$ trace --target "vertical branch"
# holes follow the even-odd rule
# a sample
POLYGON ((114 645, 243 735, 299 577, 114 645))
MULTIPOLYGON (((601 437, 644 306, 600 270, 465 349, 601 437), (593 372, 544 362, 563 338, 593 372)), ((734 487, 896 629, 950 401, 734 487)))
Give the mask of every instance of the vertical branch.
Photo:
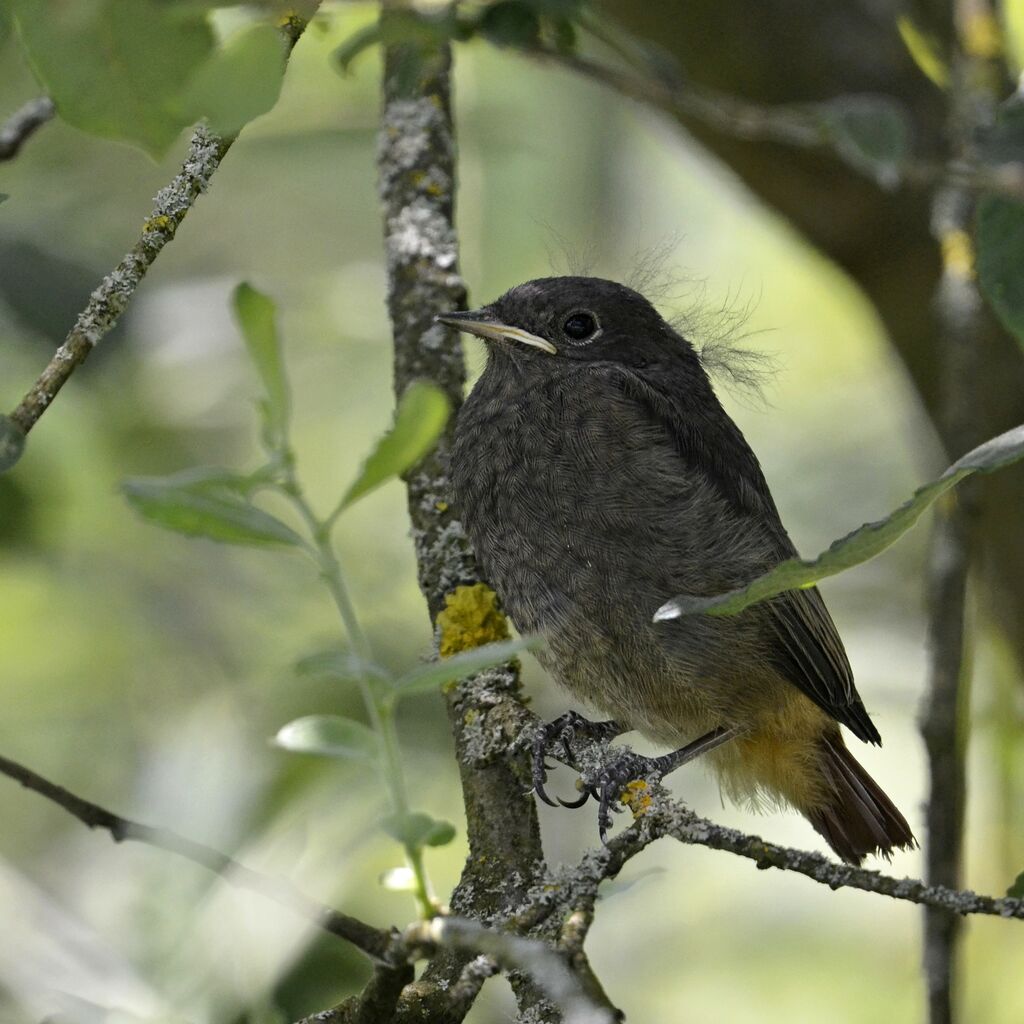
MULTIPOLYGON (((943 504, 932 535, 929 575, 930 682, 920 722, 926 749, 930 780, 926 816, 926 882, 959 889, 961 885, 966 778, 967 716, 969 668, 965 623, 967 584, 972 552, 976 486, 967 485, 956 502, 943 504)), ((935 301, 938 326, 942 432, 951 449, 966 451, 978 441, 977 405, 983 306, 974 275, 974 253, 970 229, 974 213, 974 196, 960 186, 939 189, 932 204, 932 231, 942 251, 943 271, 935 301)), ((977 130, 991 124, 1001 85, 997 24, 989 0, 953 0, 956 36, 948 129, 951 160, 971 158, 977 130)), ((924 963, 929 1024, 951 1024, 957 1018, 957 981, 962 918, 948 911, 929 906, 924 919, 924 963)))
MULTIPOLYGON (((455 198, 455 146, 450 97, 451 50, 446 43, 402 42, 384 46, 383 105, 378 154, 379 188, 383 211, 388 280, 388 309, 393 329, 395 394, 400 395, 413 379, 428 379, 444 389, 457 410, 462 400, 466 372, 458 334, 434 322, 436 313, 465 308, 466 288, 458 270, 457 239, 453 221, 455 198)), ((483 673, 446 694, 461 779, 471 854, 452 898, 453 911, 477 919, 504 913, 524 898, 543 860, 536 812, 523 776, 512 762, 502 758, 481 769, 473 759, 474 728, 497 708, 518 702, 520 684, 515 664, 483 673)), ((450 504, 447 467, 452 425, 434 452, 407 476, 408 502, 420 585, 439 636, 442 655, 507 636, 507 623, 494 606, 494 595, 483 583, 467 538, 450 504)), ((431 985, 442 990, 455 982, 468 954, 441 952, 411 989, 406 1004, 410 1011, 430 998, 431 985)), ((540 994, 526 981, 516 983, 521 1005, 540 1003, 540 994)), ((393 0, 384 3, 381 18, 410 15, 393 0)))
MULTIPOLYGON (((929 771, 929 789, 926 807, 925 878, 929 884, 960 888, 966 784, 966 699, 969 668, 965 654, 966 589, 970 559, 971 488, 967 485, 955 499, 941 503, 931 538, 928 577, 930 661, 929 682, 920 721, 929 771)), ((972 204, 962 191, 943 191, 936 199, 933 222, 936 235, 942 241, 944 268, 935 304, 938 321, 938 340, 943 388, 944 436, 957 438, 957 448, 969 449, 968 437, 972 437, 970 399, 977 360, 976 337, 980 300, 971 274, 970 243, 966 230, 972 204)), ((955 991, 962 918, 956 913, 929 906, 924 911, 924 966, 930 1024, 951 1024, 955 1017, 955 991)))

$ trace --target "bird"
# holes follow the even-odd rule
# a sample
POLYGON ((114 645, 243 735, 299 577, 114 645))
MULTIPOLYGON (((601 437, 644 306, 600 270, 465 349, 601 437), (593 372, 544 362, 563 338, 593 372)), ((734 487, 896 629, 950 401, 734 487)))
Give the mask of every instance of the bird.
POLYGON ((478 310, 438 313, 437 322, 486 341, 487 363, 457 415, 448 468, 454 503, 484 573, 518 631, 545 637, 537 658, 553 679, 577 699, 612 718, 594 723, 573 710, 542 729, 534 745, 534 789, 547 804, 545 752, 580 731, 603 741, 633 730, 674 752, 654 759, 631 754, 569 807, 597 797, 602 840, 611 821, 607 811, 629 779, 666 773, 699 755, 709 764, 730 799, 754 805, 791 806, 801 813, 843 861, 853 864, 917 844, 906 819, 850 752, 839 726, 872 745, 882 741, 859 696, 841 638, 817 588, 789 591, 731 616, 692 615, 655 622, 654 611, 679 593, 709 597, 740 587, 796 553, 756 457, 739 429, 721 405, 696 347, 672 327, 642 294, 622 284, 592 276, 556 276, 527 281, 478 310))

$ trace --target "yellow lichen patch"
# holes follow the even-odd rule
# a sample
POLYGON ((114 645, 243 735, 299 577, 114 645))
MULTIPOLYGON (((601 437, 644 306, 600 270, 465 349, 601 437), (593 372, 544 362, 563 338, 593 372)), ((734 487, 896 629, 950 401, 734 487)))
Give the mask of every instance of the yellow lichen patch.
POLYGON ((301 32, 306 27, 306 19, 294 9, 289 9, 282 13, 278 19, 277 26, 279 29, 286 30, 293 34, 301 32))
POLYGON ((941 240, 943 263, 946 270, 951 274, 962 279, 969 280, 974 278, 974 249, 970 235, 962 229, 958 229, 947 232, 943 235, 941 240))
POLYGON ((443 513, 447 511, 450 507, 448 501, 440 500, 435 503, 435 508, 437 512, 443 513))
POLYGON ((644 815, 649 809, 652 803, 651 793, 647 783, 642 780, 635 780, 628 783, 624 788, 619 801, 631 811, 635 819, 644 815))
POLYGON ((143 227, 143 232, 160 231, 165 231, 173 227, 171 218, 166 215, 159 215, 145 220, 143 227))
POLYGON ((497 594, 482 582, 472 585, 461 585, 445 597, 445 609, 436 617, 440 632, 439 655, 445 657, 489 643, 509 639, 507 620, 497 607, 497 594))

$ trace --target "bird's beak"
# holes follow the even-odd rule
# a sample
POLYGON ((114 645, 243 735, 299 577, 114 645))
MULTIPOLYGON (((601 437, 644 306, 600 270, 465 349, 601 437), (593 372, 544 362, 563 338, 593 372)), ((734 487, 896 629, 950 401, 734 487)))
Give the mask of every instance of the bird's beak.
POLYGON ((557 354, 557 349, 551 342, 520 328, 499 322, 485 310, 475 310, 442 314, 434 317, 435 321, 453 327, 457 330, 472 334, 485 340, 506 340, 516 342, 540 349, 549 354, 557 354))

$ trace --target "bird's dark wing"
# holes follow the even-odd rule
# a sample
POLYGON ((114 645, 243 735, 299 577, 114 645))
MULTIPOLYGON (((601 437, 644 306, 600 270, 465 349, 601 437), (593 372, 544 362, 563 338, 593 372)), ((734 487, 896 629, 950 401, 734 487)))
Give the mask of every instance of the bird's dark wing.
MULTIPOLYGON (((683 461, 704 474, 739 513, 756 517, 773 542, 779 562, 797 553, 786 532, 756 458, 739 429, 719 405, 703 372, 669 394, 642 376, 620 366, 610 366, 604 371, 628 397, 646 407, 649 414, 664 425, 683 461)), ((865 742, 880 743, 880 737, 857 692, 842 642, 817 588, 786 592, 760 606, 778 643, 771 648, 776 668, 815 703, 865 742)))

